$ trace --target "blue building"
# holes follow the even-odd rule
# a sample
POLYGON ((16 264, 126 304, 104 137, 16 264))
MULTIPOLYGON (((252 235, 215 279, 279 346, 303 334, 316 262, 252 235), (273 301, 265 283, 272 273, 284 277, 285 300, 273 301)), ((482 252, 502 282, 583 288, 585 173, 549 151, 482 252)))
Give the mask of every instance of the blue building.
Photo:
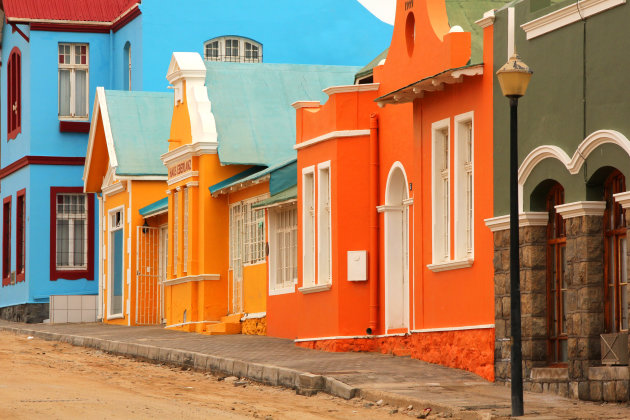
MULTIPOLYGON (((0 318, 36 322, 48 318, 50 296, 82 296, 98 294, 99 197, 83 193, 82 178, 93 101, 97 86, 122 90, 166 90, 165 69, 173 51, 196 51, 211 61, 228 61, 352 65, 362 65, 388 46, 393 28, 378 20, 357 1, 320 0, 297 5, 294 0, 233 0, 228 2, 187 0, 168 2, 159 0, 93 0, 88 3, 65 0, 46 2, 35 0, 2 0, 4 16, 1 41, 0 162, 0 199, 2 203, 2 244, 0 302, 0 318)), ((69 321, 91 320, 93 308, 82 307, 81 299, 67 299, 69 321)))

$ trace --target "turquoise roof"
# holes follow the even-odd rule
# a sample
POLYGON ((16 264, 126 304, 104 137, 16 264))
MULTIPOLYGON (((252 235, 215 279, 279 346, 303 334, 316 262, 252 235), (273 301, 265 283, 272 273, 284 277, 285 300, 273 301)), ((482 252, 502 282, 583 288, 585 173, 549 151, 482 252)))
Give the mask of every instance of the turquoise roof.
POLYGON ((231 187, 241 183, 258 179, 266 175, 270 175, 269 184, 270 194, 275 194, 292 186, 297 185, 297 161, 295 158, 266 168, 255 166, 209 187, 210 192, 213 194, 222 189, 231 187))
POLYGON ((259 202, 252 205, 253 208, 268 207, 276 204, 290 201, 297 200, 297 195, 298 193, 297 188, 297 184, 287 189, 276 194, 270 196, 269 198, 259 202))
POLYGON ((244 164, 270 166, 296 158, 296 153, 293 147, 296 141, 296 112, 290 105, 297 101, 305 100, 325 102, 328 96, 321 91, 330 86, 353 84, 355 74, 360 68, 356 67, 315 65, 230 63, 206 61, 207 74, 206 84, 216 122, 219 146, 218 150, 220 161, 224 164, 244 164))
POLYGON ((115 152, 118 163, 116 174, 120 176, 167 176, 167 170, 161 160, 160 156, 168 151, 168 144, 173 108, 173 92, 166 93, 106 90, 105 94, 115 152))
POLYGON ((165 197, 149 205, 144 207, 139 210, 140 215, 144 217, 149 217, 156 214, 164 212, 168 210, 168 197, 165 197))

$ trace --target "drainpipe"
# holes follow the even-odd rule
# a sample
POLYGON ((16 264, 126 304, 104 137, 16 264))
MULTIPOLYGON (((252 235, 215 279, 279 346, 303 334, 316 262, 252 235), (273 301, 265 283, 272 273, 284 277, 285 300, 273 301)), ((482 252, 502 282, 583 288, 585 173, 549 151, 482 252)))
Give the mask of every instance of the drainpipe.
POLYGON ((379 229, 377 208, 379 201, 379 157, 378 114, 374 113, 370 115, 370 138, 369 195, 370 199, 369 203, 370 215, 369 223, 370 233, 369 256, 369 324, 366 333, 370 335, 376 333, 378 326, 379 304, 379 293, 378 289, 379 281, 379 229))

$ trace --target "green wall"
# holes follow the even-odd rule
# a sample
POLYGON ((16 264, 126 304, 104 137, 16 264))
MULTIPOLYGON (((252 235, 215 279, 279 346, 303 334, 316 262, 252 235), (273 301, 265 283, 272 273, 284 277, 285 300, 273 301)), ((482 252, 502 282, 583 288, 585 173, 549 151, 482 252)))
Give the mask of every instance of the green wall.
MULTIPOLYGON (((630 104, 627 93, 630 82, 627 75, 630 55, 624 53, 630 50, 630 38, 624 31, 630 21, 630 5, 625 4, 528 41, 520 25, 574 2, 570 1, 553 2, 545 8, 540 0, 525 0, 515 4, 516 16, 516 48, 520 56, 534 71, 527 93, 519 102, 519 164, 536 147, 546 144, 555 145, 563 149, 569 157, 573 156, 579 144, 590 134, 598 130, 611 129, 630 137, 630 104)), ((624 151, 613 145, 606 145, 594 150, 579 174, 571 176, 562 164, 554 159, 545 159, 532 172, 524 188, 524 211, 537 210, 536 199, 530 204, 530 196, 538 184, 546 179, 555 179, 565 187, 565 202, 593 199, 598 195, 600 178, 592 176, 598 168, 609 166, 619 169, 628 177, 630 173, 630 160, 624 151)), ((495 188, 494 215, 499 216, 509 212, 509 106, 496 80, 494 87, 494 178, 495 188)), ((494 57, 495 73, 507 60, 507 8, 496 12, 494 43, 494 57)))

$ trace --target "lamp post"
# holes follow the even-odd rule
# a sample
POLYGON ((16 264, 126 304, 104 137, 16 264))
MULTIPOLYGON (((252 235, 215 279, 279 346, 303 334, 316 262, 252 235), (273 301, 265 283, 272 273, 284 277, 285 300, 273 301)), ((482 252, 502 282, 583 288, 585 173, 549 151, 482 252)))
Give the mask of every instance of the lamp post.
POLYGON ((503 95, 509 98, 510 104, 510 235, 510 295, 512 344, 511 351, 511 398, 512 416, 520 416, 524 415, 523 399, 522 354, 521 323, 520 280, 519 245, 519 231, 518 178, 517 119, 518 99, 525 94, 532 72, 515 52, 497 73, 497 77, 499 81, 503 95))

